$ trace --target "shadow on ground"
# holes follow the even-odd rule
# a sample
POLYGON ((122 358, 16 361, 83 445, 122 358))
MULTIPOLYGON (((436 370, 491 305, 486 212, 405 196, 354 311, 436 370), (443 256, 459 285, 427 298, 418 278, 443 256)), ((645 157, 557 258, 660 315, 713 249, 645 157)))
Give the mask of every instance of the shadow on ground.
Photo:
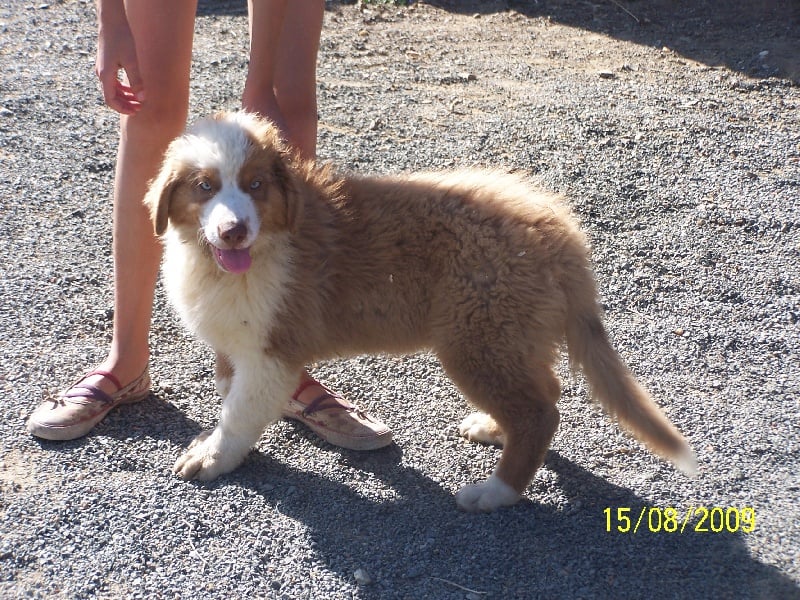
POLYGON ((354 493, 350 487, 313 475, 313 485, 308 485, 308 474, 297 473, 261 454, 254 454, 242 469, 229 476, 228 483, 237 482, 259 494, 258 481, 266 471, 282 480, 306 480, 302 492, 281 500, 280 512, 305 524, 311 532, 314 550, 343 578, 351 578, 353 565, 366 565, 377 582, 363 589, 365 597, 385 597, 408 587, 452 592, 454 584, 499 598, 523 598, 535 588, 541 597, 569 597, 577 591, 580 597, 619 597, 634 590, 648 590, 652 598, 680 598, 689 589, 700 598, 796 598, 797 586, 773 567, 762 564, 751 556, 741 534, 679 533, 649 533, 623 534, 606 531, 604 507, 630 507, 633 515, 648 505, 646 500, 623 488, 614 486, 551 451, 545 465, 557 475, 556 485, 580 504, 579 510, 567 511, 527 502, 491 515, 471 515, 458 511, 451 495, 419 471, 401 465, 396 451, 388 450, 367 456, 344 453, 397 491, 401 500, 380 504, 354 493))
MULTIPOLYGON (((526 500, 514 507, 488 515, 465 514, 457 509, 451 493, 419 470, 404 464, 402 448, 396 445, 364 454, 331 448, 301 429, 288 425, 271 443, 281 446, 293 441, 284 437, 308 436, 314 443, 311 451, 339 452, 339 464, 374 477, 393 492, 393 501, 379 501, 359 494, 357 482, 352 485, 296 469, 264 452, 252 452, 241 468, 210 483, 185 484, 213 494, 204 502, 205 510, 214 510, 214 490, 237 486, 260 497, 276 511, 308 528, 310 551, 343 580, 351 580, 356 566, 365 566, 375 582, 359 588, 361 598, 405 597, 410 589, 424 597, 449 597, 466 589, 500 598, 524 598, 535 588, 540 597, 620 597, 640 592, 654 598, 684 598, 686 589, 703 598, 798 598, 795 582, 751 555, 743 533, 696 533, 690 525, 684 533, 651 533, 643 526, 636 534, 608 531, 604 508, 630 507, 632 516, 649 506, 647 499, 598 477, 551 450, 544 465, 554 476, 533 482, 534 497, 556 487, 569 501, 567 508, 526 500)), ((171 404, 152 395, 148 400, 112 413, 89 438, 60 443, 40 442, 43 448, 67 455, 86 447, 102 454, 104 467, 112 471, 159 472, 165 467, 156 458, 131 456, 129 445, 148 438, 185 445, 203 428, 171 404), (85 442, 96 434, 118 439, 127 444, 104 444, 99 449, 85 442)), ((249 551, 263 554, 266 565, 271 560, 267 549, 256 546, 249 551)), ((258 522, 259 514, 242 515, 243 522, 258 522)))
MULTIPOLYGON (((723 3, 712 0, 542 0, 427 0, 423 2, 450 12, 468 14, 489 14, 512 10, 531 18, 544 18, 553 22, 605 35, 613 38, 660 49, 665 47, 686 58, 711 66, 723 66, 749 77, 761 78, 775 76, 800 82, 800 3, 796 0, 731 0, 723 3)), ((244 3, 229 0, 201 0, 198 9, 199 15, 218 14, 246 15, 244 3)), ((329 6, 355 4, 352 0, 328 0, 329 6)), ((364 3, 368 8, 390 3, 379 0, 364 3)))
POLYGON ((625 0, 555 0, 495 1, 427 0, 429 4, 451 11, 473 13, 489 13, 510 9, 530 17, 544 17, 558 23, 602 34, 617 39, 657 48, 666 47, 687 58, 711 66, 724 66, 748 76, 759 77, 780 76, 800 83, 800 5, 796 0, 731 0, 727 2, 678 0, 629 1, 625 0))

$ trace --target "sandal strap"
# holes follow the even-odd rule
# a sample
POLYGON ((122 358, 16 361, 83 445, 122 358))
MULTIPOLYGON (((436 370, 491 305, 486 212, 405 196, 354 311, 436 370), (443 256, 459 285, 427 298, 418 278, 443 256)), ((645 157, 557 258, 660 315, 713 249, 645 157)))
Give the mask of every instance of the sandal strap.
POLYGON ((96 386, 91 384, 78 383, 65 392, 60 396, 63 398, 77 398, 82 397, 100 401, 106 403, 115 403, 113 397, 96 386))
POLYGON ((310 387, 320 387, 323 391, 323 393, 310 402, 302 411, 303 416, 307 417, 321 410, 338 409, 350 412, 354 412, 360 415, 365 414, 357 406, 348 401, 340 395, 334 392, 319 382, 312 379, 304 382, 299 386, 293 395, 293 399, 299 402, 298 398, 303 392, 310 387), (332 403, 325 403, 326 400, 332 400, 332 403))
POLYGON ((109 394, 93 384, 85 383, 85 380, 93 376, 101 376, 112 382, 116 387, 118 392, 124 388, 118 378, 110 372, 102 369, 95 369, 85 374, 67 390, 59 395, 62 398, 86 398, 100 401, 104 403, 114 403, 115 401, 111 394, 109 394))
POLYGON ((105 370, 100 369, 96 369, 89 372, 81 378, 78 383, 82 382, 86 379, 94 375, 98 375, 106 378, 112 382, 117 387, 117 391, 121 390, 123 387, 118 378, 110 372, 105 370))
POLYGON ((326 391, 311 402, 308 405, 303 411, 303 416, 309 416, 312 414, 321 410, 332 409, 340 409, 349 412, 355 411, 360 412, 358 408, 348 402, 342 397, 326 391), (323 404, 328 399, 333 400, 333 403, 323 404))
POLYGON ((292 398, 297 401, 302 392, 309 388, 309 387, 318 386, 327 392, 330 393, 328 389, 320 383, 313 379, 308 379, 301 384, 300 384, 294 393, 292 398))

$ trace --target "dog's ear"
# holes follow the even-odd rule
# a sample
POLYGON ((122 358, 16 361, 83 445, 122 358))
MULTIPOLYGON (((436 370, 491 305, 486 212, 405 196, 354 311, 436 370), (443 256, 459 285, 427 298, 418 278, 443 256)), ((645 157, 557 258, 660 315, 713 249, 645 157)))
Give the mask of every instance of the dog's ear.
POLYGON ((273 180, 283 198, 284 208, 284 227, 292 233, 296 232, 302 207, 300 191, 296 185, 297 174, 294 165, 296 159, 290 151, 285 149, 277 153, 273 166, 273 180))
POLYGON ((149 210, 154 229, 156 236, 162 236, 166 231, 168 224, 169 208, 173 193, 180 180, 176 172, 165 163, 162 168, 158 176, 150 182, 149 187, 144 199, 144 204, 149 210))

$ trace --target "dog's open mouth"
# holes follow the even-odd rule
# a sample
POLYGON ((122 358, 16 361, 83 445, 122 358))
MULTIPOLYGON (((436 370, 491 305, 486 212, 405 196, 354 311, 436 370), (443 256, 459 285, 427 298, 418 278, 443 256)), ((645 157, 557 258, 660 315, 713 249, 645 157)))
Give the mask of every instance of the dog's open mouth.
POLYGON ((212 253, 218 265, 225 271, 235 274, 245 273, 250 268, 252 261, 249 248, 239 249, 222 249, 212 246, 212 253))

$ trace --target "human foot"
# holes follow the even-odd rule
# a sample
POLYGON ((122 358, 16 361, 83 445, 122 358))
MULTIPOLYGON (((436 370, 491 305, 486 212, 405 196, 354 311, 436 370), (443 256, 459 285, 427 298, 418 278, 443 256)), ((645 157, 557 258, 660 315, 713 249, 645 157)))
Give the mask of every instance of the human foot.
POLYGON ((27 423, 27 430, 36 437, 51 440, 71 440, 85 435, 115 407, 123 404, 141 401, 149 395, 151 382, 147 367, 141 374, 130 383, 123 386, 117 378, 109 371, 97 369, 85 374, 68 389, 52 399, 45 400, 30 416, 27 423))
POLYGON ((389 445, 392 441, 392 435, 387 426, 377 419, 362 411, 356 406, 307 375, 284 409, 284 417, 299 421, 308 427, 323 440, 340 447, 353 450, 373 450, 389 445))

